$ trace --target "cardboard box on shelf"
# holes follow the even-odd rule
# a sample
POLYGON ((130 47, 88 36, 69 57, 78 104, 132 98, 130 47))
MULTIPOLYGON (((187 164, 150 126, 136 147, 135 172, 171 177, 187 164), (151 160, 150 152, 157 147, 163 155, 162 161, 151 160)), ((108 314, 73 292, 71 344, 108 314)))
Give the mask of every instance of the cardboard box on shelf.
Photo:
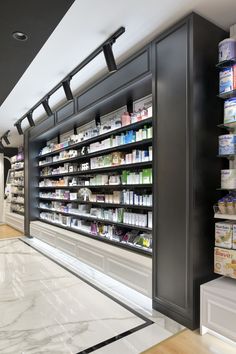
POLYGON ((233 234, 233 230, 235 230, 236 232, 236 228, 233 229, 233 226, 236 226, 232 224, 234 223, 227 221, 223 222, 219 222, 215 223, 215 246, 220 247, 232 249, 233 234))
POLYGON ((236 279, 236 250, 232 250, 215 247, 214 258, 214 272, 218 274, 224 275, 236 279))

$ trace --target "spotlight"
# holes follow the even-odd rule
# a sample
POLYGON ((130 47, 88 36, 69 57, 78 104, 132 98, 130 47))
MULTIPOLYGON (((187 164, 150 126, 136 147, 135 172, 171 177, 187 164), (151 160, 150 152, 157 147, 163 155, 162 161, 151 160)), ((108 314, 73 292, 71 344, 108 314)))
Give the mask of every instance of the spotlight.
POLYGON ((48 99, 45 99, 42 103, 43 106, 46 113, 47 113, 48 117, 50 117, 53 113, 48 103, 48 99))
POLYGON ((63 81, 62 84, 67 100, 69 101, 73 100, 73 96, 70 86, 70 80, 65 80, 67 81, 63 81))
POLYGON ((117 71, 117 68, 113 53, 112 48, 112 47, 111 43, 108 43, 103 46, 103 51, 106 62, 109 72, 113 72, 117 71))
POLYGON ((23 131, 21 127, 21 121, 19 121, 14 124, 16 127, 19 135, 23 135, 23 131))
POLYGON ((34 121, 32 117, 32 112, 31 112, 27 114, 27 117, 30 127, 36 126, 35 125, 34 121))
POLYGON ((8 134, 10 133, 10 130, 9 130, 5 133, 4 134, 2 137, 7 145, 10 145, 10 142, 8 138, 8 134))

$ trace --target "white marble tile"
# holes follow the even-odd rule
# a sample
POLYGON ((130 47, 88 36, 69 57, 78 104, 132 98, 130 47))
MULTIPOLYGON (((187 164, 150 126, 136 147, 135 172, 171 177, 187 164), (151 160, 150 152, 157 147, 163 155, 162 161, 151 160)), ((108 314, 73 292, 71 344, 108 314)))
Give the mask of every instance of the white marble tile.
POLYGON ((100 342, 115 336, 144 323, 144 321, 112 300, 34 250, 19 240, 0 241, 0 354, 47 353, 55 353, 60 354, 77 353, 100 342))
POLYGON ((150 319, 161 327, 167 330, 173 334, 175 334, 185 328, 183 326, 152 308, 152 300, 144 295, 134 290, 114 279, 104 274, 71 256, 35 238, 32 239, 24 238, 25 241, 43 252, 75 272, 79 275, 105 291, 146 317, 150 319))

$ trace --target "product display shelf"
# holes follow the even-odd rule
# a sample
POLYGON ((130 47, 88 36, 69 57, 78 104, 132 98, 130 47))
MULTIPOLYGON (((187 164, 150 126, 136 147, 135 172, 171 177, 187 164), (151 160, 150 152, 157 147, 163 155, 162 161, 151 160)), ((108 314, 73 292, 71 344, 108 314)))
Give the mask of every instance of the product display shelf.
POLYGON ((231 90, 233 91, 230 91, 219 94, 218 95, 219 98, 226 99, 236 97, 236 90, 231 90))
MULTIPOLYGON (((78 201, 78 199, 77 198, 76 203, 81 204, 93 205, 102 206, 105 208, 109 207, 120 208, 134 209, 147 210, 152 210, 152 206, 146 205, 125 204, 119 203, 111 203, 101 202, 83 201, 78 201)), ((75 201, 73 200, 63 199, 62 201, 64 202, 65 201, 69 203, 73 203, 75 201)), ((38 208, 40 209, 52 211, 57 211, 59 210, 55 210, 44 208, 38 208)), ((40 199, 48 200, 52 200, 51 199, 40 197, 40 199)), ((58 199, 53 199, 53 201, 57 201, 58 199)), ((61 200, 62 199, 59 199, 60 202, 61 200)))
POLYGON ((221 69, 230 67, 236 64, 236 58, 232 58, 232 59, 225 60, 220 62, 216 64, 216 67, 221 70, 221 69))
POLYGON ((76 190, 80 188, 97 189, 121 189, 131 189, 129 188, 136 189, 150 189, 152 188, 152 184, 120 184, 118 185, 84 185, 64 186, 58 186, 60 185, 54 186, 39 186, 38 188, 43 190, 44 189, 48 190, 55 189, 61 189, 76 190))
MULTIPOLYGON (((20 167, 22 168, 15 168, 17 169, 12 168, 11 171, 23 171, 24 169, 24 167, 20 167)), ((22 162, 22 161, 21 160, 21 162, 22 162)))
POLYGON ((13 156, 11 160, 11 164, 10 175, 11 175, 10 180, 11 187, 17 187, 18 191, 12 190, 11 189, 11 193, 12 197, 10 201, 11 205, 10 209, 11 213, 16 214, 23 216, 24 216, 24 193, 22 189, 24 188, 24 166, 19 168, 13 168, 13 165, 19 163, 24 163, 24 159, 17 160, 17 156, 13 156), (15 173, 22 171, 22 172, 19 176, 15 176, 15 173), (12 183, 13 181, 17 183, 12 183), (16 200, 18 199, 18 196, 20 200, 16 200))
POLYGON ((67 172, 60 174, 42 175, 38 176, 42 179, 43 178, 57 177, 66 176, 85 175, 97 173, 102 172, 111 172, 115 170, 130 169, 136 169, 144 167, 151 166, 152 165, 152 161, 147 161, 145 162, 134 163, 128 164, 116 165, 107 167, 103 167, 94 169, 90 169, 82 171, 68 172, 67 172))
POLYGON ((231 160, 235 160, 234 159, 236 155, 236 154, 223 154, 225 155, 221 154, 223 155, 217 155, 218 158, 226 158, 231 160))
POLYGON ((236 215, 224 214, 219 213, 215 213, 214 216, 215 219, 223 219, 232 220, 236 220, 236 215))
POLYGON ((152 144, 152 139, 145 139, 140 141, 129 143, 130 144, 125 144, 118 146, 105 149, 82 155, 71 158, 66 159, 62 159, 57 161, 50 162, 39 165, 40 168, 49 166, 58 165, 62 163, 73 162, 77 161, 84 160, 87 158, 94 157, 117 151, 121 151, 128 150, 132 148, 144 147, 152 144))
POLYGON ((126 249, 143 254, 144 255, 151 256, 152 254, 152 250, 141 246, 136 246, 135 244, 127 243, 109 239, 98 234, 93 234, 91 233, 75 227, 68 227, 63 225, 59 223, 49 221, 42 218, 39 218, 39 220, 51 225, 58 226, 66 230, 80 233, 80 234, 90 238, 104 242, 110 244, 126 249))
POLYGON ((63 148, 56 150, 53 151, 46 154, 40 155, 39 154, 38 159, 42 159, 49 156, 55 155, 63 151, 81 147, 96 142, 98 142, 113 135, 117 134, 131 130, 143 127, 147 124, 151 124, 152 122, 152 117, 141 120, 141 121, 138 122, 123 126, 119 128, 115 129, 86 140, 84 140, 78 143, 69 145, 63 148))
POLYGON ((236 122, 232 122, 234 123, 225 123, 217 125, 218 128, 225 129, 229 131, 234 131, 236 128, 236 122))
MULTIPOLYGON (((125 228, 143 231, 152 231, 152 228, 147 227, 137 226, 133 224, 128 224, 120 222, 113 221, 106 219, 100 218, 86 214, 81 214, 61 212, 58 211, 54 213, 56 213, 67 216, 74 216, 82 220, 88 220, 100 222, 110 225, 114 225, 125 228)), ((55 211, 51 211, 52 213, 55 211)), ((49 211, 48 208, 47 211, 49 211)))

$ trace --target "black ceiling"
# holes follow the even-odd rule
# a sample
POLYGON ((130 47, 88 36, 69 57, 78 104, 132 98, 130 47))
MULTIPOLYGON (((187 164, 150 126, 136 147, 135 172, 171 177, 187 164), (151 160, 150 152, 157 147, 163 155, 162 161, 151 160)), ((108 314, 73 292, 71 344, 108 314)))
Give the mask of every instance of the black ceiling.
POLYGON ((0 2, 0 105, 1 105, 18 81, 46 41, 72 4, 75 0, 7 0, 0 2), (26 33, 29 37, 27 41, 21 42, 12 38, 12 32, 19 31, 26 33))

